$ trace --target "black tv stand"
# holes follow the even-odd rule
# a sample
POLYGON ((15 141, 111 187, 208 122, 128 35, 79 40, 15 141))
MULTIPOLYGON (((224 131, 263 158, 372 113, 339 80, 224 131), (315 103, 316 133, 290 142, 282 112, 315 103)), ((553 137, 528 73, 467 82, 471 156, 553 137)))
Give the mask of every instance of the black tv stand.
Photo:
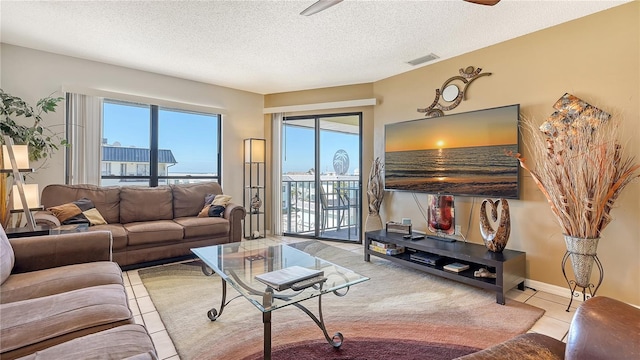
POLYGON ((505 293, 516 286, 521 290, 524 290, 526 253, 518 251, 505 249, 502 253, 496 253, 489 251, 484 245, 458 241, 454 242, 447 242, 432 239, 428 236, 419 240, 404 239, 402 234, 389 232, 385 230, 365 232, 364 253, 364 261, 370 261, 371 254, 409 267, 446 278, 496 292, 496 303, 505 304, 505 293), (369 249, 372 241, 399 245, 405 247, 405 252, 397 255, 386 255, 369 249), (435 255, 441 257, 441 262, 435 265, 430 265, 410 259, 410 255, 417 252, 435 255), (470 265, 469 269, 457 273, 444 270, 443 266, 452 262, 457 262, 470 265), (485 268, 496 274, 496 278, 489 278, 475 277, 473 273, 481 268, 485 268))
POLYGON ((434 240, 451 243, 451 242, 455 242, 458 240, 451 238, 444 237, 433 235, 426 235, 425 237, 428 239, 434 240))

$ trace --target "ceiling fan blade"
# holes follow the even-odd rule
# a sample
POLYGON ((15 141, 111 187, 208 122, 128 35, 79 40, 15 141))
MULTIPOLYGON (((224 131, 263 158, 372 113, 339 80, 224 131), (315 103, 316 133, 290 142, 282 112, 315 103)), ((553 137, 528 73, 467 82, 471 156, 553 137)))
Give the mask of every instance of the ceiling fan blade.
POLYGON ((495 5, 501 0, 464 0, 464 1, 476 4, 491 6, 495 5))
POLYGON ((344 0, 319 0, 313 4, 300 13, 300 15, 309 16, 317 13, 326 9, 343 1, 344 0))

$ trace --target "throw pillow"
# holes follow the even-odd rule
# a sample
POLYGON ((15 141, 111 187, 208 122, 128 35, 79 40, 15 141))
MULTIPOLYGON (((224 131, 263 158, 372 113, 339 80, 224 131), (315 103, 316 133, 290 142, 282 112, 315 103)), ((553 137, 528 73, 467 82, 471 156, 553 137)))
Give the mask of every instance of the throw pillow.
POLYGON ((198 215, 198 217, 223 217, 224 211, 226 207, 230 202, 232 197, 228 195, 224 195, 220 194, 217 195, 213 194, 207 194, 205 197, 205 205, 198 215))
POLYGON ((220 194, 221 195, 216 195, 212 203, 213 205, 217 205, 225 207, 230 203, 232 197, 228 195, 224 195, 220 194))
POLYGON ((211 204, 205 204, 204 208, 201 210, 197 216, 198 217, 207 217, 209 216, 208 213, 211 206, 211 204))
POLYGON ((208 216, 211 217, 223 217, 223 214, 226 208, 225 207, 225 206, 218 205, 214 205, 212 204, 209 209, 208 212, 208 216))
POLYGON ((216 196, 216 194, 207 194, 205 197, 205 205, 207 205, 211 204, 216 196))
POLYGON ((73 202, 49 208, 47 210, 51 212, 60 222, 60 223, 65 225, 72 224, 79 224, 86 223, 90 225, 90 226, 108 224, 106 222, 91 200, 87 198, 83 198, 73 202))

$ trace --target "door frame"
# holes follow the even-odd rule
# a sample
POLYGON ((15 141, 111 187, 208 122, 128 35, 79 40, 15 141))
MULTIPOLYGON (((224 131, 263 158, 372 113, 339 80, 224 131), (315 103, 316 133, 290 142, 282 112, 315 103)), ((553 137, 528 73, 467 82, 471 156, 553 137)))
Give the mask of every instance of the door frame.
MULTIPOLYGON (((320 167, 320 132, 319 130, 320 120, 324 118, 330 118, 350 116, 358 116, 358 186, 360 190, 358 193, 359 198, 357 199, 359 218, 356 240, 331 238, 321 236, 319 227, 320 215, 320 204, 316 196, 316 200, 314 201, 315 223, 314 235, 307 235, 296 233, 282 233, 287 236, 326 240, 339 242, 358 243, 362 243, 363 215, 363 193, 362 188, 363 184, 362 177, 363 166, 362 162, 363 140, 362 136, 363 126, 363 111, 356 112, 305 115, 283 116, 282 125, 282 131, 284 132, 287 120, 314 120, 314 136, 315 142, 314 151, 315 155, 314 162, 315 175, 314 179, 315 185, 315 193, 319 195, 318 188, 321 185, 320 178, 321 171, 317 171, 320 167)), ((285 134, 280 134, 283 146, 283 152, 286 139, 285 134)), ((282 163, 282 151, 277 159, 282 163)), ((277 188, 282 190, 282 180, 277 188)), ((282 221, 282 213, 277 221, 282 221)))

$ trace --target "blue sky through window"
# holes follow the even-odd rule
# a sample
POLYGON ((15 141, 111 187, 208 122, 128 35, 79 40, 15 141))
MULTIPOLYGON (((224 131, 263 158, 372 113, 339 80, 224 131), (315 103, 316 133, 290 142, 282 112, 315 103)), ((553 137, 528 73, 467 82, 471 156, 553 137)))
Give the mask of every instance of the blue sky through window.
MULTIPOLYGON (((160 109, 159 116, 159 149, 170 149, 178 163, 170 168, 170 174, 194 174, 215 173, 217 166, 217 124, 216 117, 210 115, 160 109)), ((117 142, 124 147, 149 148, 150 138, 150 107, 105 102, 103 108, 104 123, 103 128, 103 136, 109 146, 117 142)), ((304 173, 314 168, 314 136, 313 129, 294 126, 285 126, 284 140, 287 144, 283 149, 283 173, 293 172, 304 173)), ((321 131, 321 173, 333 172, 333 156, 340 149, 345 150, 349 157, 349 165, 348 174, 353 174, 359 166, 359 141, 357 135, 330 131, 321 131)))
MULTIPOLYGON (((215 173, 217 168, 217 154, 218 142, 217 116, 211 115, 160 109, 159 114, 159 149, 170 149, 178 163, 170 168, 170 174, 196 174, 215 173)), ((130 147, 149 148, 150 138, 150 108, 141 106, 117 104, 105 102, 103 108, 104 115, 103 136, 110 146, 117 142, 124 147, 130 147)))
MULTIPOLYGON (((287 144, 283 148, 282 165, 283 173, 304 173, 315 167, 314 162, 314 146, 315 142, 313 129, 296 126, 286 126, 286 123, 283 129, 283 143, 287 144)), ((349 157, 349 165, 348 174, 354 174, 354 172, 359 166, 359 140, 357 134, 350 134, 331 131, 321 131, 320 142, 321 140, 320 172, 324 174, 334 172, 333 163, 334 154, 341 149, 345 150, 349 157)))

